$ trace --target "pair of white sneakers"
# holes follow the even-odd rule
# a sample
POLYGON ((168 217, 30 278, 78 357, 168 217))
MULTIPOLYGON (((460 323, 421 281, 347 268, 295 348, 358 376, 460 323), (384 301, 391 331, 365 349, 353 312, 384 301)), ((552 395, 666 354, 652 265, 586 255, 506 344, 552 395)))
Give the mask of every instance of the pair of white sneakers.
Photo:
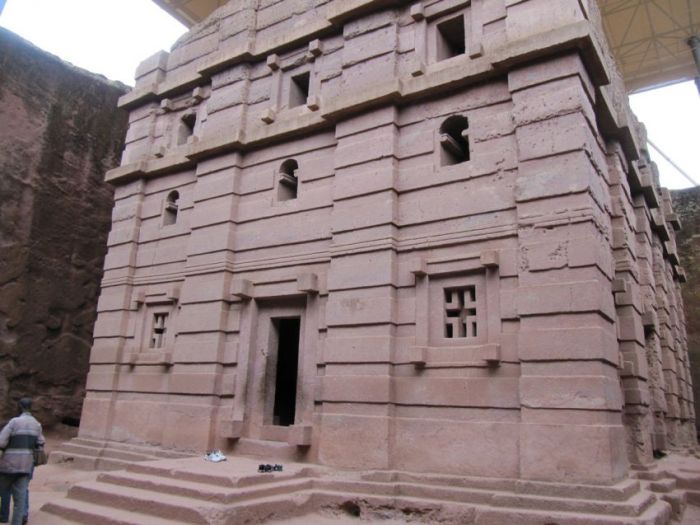
POLYGON ((227 460, 226 456, 219 450, 215 450, 217 451, 213 451, 206 453, 204 458, 206 461, 215 462, 220 462, 225 461, 227 460))

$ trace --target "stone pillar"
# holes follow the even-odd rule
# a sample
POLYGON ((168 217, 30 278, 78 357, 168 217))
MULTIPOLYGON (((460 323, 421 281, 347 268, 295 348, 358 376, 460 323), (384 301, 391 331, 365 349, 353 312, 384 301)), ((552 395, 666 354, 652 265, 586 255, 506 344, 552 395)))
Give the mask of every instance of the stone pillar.
MULTIPOLYGON (((237 345, 226 335, 239 329, 239 305, 232 304, 235 298, 231 294, 233 238, 238 197, 236 189, 240 176, 241 155, 229 154, 197 164, 195 184, 189 187, 193 206, 190 218, 190 233, 187 245, 187 258, 184 271, 185 278, 180 294, 176 341, 174 346, 171 385, 171 393, 184 396, 169 407, 170 414, 164 434, 164 444, 176 448, 224 448, 226 443, 218 426, 220 404, 229 406, 234 393, 237 357, 237 345)), ((230 413, 223 418, 231 419, 230 413)))
POLYGON ((620 415, 622 401, 618 375, 618 347, 615 335, 615 314, 612 289, 613 267, 609 234, 610 222, 607 211, 610 201, 606 180, 607 164, 597 131, 592 105, 595 94, 579 55, 571 54, 513 70, 507 78, 513 99, 519 160, 519 170, 516 187, 520 260, 517 308, 520 319, 519 335, 521 418, 520 476, 525 479, 583 483, 611 483, 625 477, 628 467, 620 415))
POLYGON ((322 463, 340 467, 365 468, 389 468, 392 407, 391 378, 395 331, 395 277, 396 255, 391 239, 395 236, 396 212, 395 176, 396 108, 388 107, 368 114, 345 120, 336 127, 337 146, 335 160, 334 207, 332 217, 333 246, 328 276, 327 335, 324 352, 325 374, 321 379, 322 414, 320 420, 321 440, 319 458, 322 463))
MULTIPOLYGON (((650 404, 661 410, 662 406, 653 403, 653 389, 649 384, 649 375, 660 377, 660 363, 652 331, 647 338, 643 324, 644 305, 638 266, 638 262, 644 251, 637 239, 637 222, 634 205, 635 200, 632 196, 628 182, 629 166, 618 142, 608 143, 608 160, 611 200, 612 245, 615 267, 615 280, 612 285, 615 296, 617 323, 617 335, 620 347, 620 375, 624 399, 623 421, 627 437, 627 450, 629 461, 634 465, 645 465, 652 461, 652 416, 650 404)), ((644 242, 648 245, 648 239, 643 236, 644 242)), ((662 394, 659 399, 663 401, 662 394)))
POLYGON ((106 257, 94 333, 94 341, 90 357, 90 370, 87 377, 86 396, 83 406, 79 436, 101 439, 111 439, 116 405, 119 395, 119 381, 126 357, 125 348, 134 341, 129 329, 133 304, 133 277, 135 270, 145 185, 143 179, 119 186, 115 190, 115 204, 112 216, 113 225, 108 240, 108 252, 106 257))

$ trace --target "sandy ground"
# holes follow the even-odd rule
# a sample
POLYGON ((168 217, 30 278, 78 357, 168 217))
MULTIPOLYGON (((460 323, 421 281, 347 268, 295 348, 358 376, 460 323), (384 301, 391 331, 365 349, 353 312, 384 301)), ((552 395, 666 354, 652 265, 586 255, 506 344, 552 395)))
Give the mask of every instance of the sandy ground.
MULTIPOLYGON (((40 508, 47 502, 65 497, 69 487, 76 483, 95 479, 100 472, 78 470, 62 465, 46 465, 38 468, 30 487, 30 506, 29 525, 71 525, 72 523, 41 511, 40 508)), ((348 516, 336 516, 328 514, 313 514, 287 520, 270 522, 270 525, 344 525, 368 523, 368 521, 348 516)), ((75 429, 64 428, 59 431, 47 435, 47 448, 49 452, 64 441, 71 438, 75 429)), ((700 525, 700 507, 688 506, 683 521, 679 525, 700 525)), ((381 525, 400 525, 407 522, 394 520, 381 520, 381 525)))

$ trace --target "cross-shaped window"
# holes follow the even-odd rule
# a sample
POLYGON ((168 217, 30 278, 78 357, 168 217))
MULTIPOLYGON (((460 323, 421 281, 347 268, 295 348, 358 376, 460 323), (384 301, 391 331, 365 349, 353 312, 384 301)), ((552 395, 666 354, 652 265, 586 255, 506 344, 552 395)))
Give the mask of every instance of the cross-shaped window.
POLYGON ((444 289, 445 300, 444 304, 445 312, 445 338, 453 339, 456 338, 466 338, 477 337, 477 314, 476 287, 474 285, 456 289, 444 289))
POLYGON ((167 313, 154 313, 152 334, 150 344, 150 348, 160 348, 164 346, 164 341, 166 330, 166 323, 168 315, 167 313))

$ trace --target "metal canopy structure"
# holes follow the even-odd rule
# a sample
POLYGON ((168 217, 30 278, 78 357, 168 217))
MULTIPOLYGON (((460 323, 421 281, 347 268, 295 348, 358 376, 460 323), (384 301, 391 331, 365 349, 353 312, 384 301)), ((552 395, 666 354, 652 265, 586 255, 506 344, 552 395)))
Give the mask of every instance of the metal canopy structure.
POLYGON ((700 0, 599 0, 606 32, 614 55, 625 80, 627 91, 634 92, 674 82, 694 79, 698 74, 689 42, 690 37, 700 36, 700 0))
MULTIPOLYGON (((635 92, 671 83, 693 79, 699 75, 689 43, 691 36, 700 37, 700 0, 598 0, 603 17, 605 29, 614 55, 625 80, 628 92, 635 92)), ((152 0, 157 4, 188 27, 202 21, 214 10, 227 2, 227 0, 152 0)))

